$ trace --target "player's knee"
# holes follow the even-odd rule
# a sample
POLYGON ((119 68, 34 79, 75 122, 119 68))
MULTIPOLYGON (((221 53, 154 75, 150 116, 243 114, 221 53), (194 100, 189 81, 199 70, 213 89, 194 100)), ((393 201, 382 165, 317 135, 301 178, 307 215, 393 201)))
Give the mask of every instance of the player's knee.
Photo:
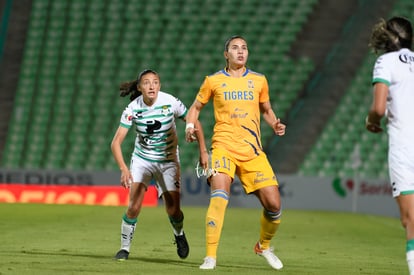
POLYGON ((406 215, 401 215, 401 216, 400 220, 403 227, 404 228, 406 229, 407 227, 414 228, 414 216, 409 214, 408 212, 406 215))
POLYGON ((408 217, 402 216, 401 215, 400 221, 403 228, 406 229, 409 222, 409 221, 408 217))
POLYGON ((264 209, 263 211, 264 215, 268 220, 273 221, 280 221, 281 215, 282 215, 282 211, 280 209, 275 211, 271 211, 271 210, 264 209))
POLYGON ((265 203, 262 205, 265 210, 266 211, 270 213, 281 213, 281 206, 280 201, 273 201, 271 202, 265 203))

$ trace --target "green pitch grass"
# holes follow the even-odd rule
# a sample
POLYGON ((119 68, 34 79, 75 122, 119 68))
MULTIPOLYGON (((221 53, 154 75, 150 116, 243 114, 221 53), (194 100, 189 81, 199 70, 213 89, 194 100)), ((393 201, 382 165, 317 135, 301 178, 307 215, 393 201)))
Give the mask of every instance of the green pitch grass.
POLYGON ((120 245, 120 223, 125 207, 21 204, 0 204, 0 274, 47 274, 161 274, 165 275, 184 274, 296 274, 340 275, 361 274, 407 274, 404 233, 398 219, 345 213, 288 210, 284 211, 282 223, 272 244, 285 266, 281 271, 272 270, 264 259, 254 254, 253 249, 258 237, 260 209, 243 209, 229 208, 227 212, 218 254, 218 264, 215 271, 198 270, 205 253, 204 226, 205 207, 184 207, 185 219, 185 229, 190 245, 190 256, 183 261, 177 257, 172 232, 163 207, 151 208, 143 208, 138 223, 129 261, 119 262, 112 260, 120 245))

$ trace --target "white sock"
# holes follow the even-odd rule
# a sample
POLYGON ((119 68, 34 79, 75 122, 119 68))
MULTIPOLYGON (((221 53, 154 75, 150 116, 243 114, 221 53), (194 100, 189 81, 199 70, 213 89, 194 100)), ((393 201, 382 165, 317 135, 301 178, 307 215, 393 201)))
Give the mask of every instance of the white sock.
POLYGON ((130 251, 130 247, 133 237, 135 231, 136 223, 132 224, 129 224, 122 220, 121 229, 121 249, 125 250, 129 252, 130 251))
POLYGON ((414 275, 414 250, 409 250, 411 251, 407 251, 406 256, 408 266, 409 270, 410 274, 409 272, 410 275, 414 275))

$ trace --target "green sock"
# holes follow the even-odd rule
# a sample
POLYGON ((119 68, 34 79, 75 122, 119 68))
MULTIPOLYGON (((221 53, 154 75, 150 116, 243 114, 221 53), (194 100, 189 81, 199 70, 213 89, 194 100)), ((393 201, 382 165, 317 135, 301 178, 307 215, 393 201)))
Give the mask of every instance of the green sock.
POLYGON ((178 236, 183 234, 183 227, 184 215, 182 215, 182 217, 178 219, 175 219, 171 216, 169 216, 169 219, 173 229, 175 235, 178 236))

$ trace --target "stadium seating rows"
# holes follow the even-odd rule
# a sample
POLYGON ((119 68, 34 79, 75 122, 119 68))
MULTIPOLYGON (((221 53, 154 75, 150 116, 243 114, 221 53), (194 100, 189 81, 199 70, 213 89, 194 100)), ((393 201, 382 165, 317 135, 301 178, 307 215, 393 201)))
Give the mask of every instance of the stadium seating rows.
MULTIPOLYGON (((115 131, 121 110, 127 102, 117 96, 117 86, 119 82, 133 78, 139 69, 152 66, 161 73, 163 85, 167 91, 174 91, 186 104, 190 104, 203 76, 223 66, 220 43, 231 33, 243 33, 252 42, 250 64, 257 71, 266 72, 278 114, 286 112, 313 68, 313 64, 305 58, 297 61, 291 60, 286 54, 316 1, 297 4, 287 0, 274 3, 263 2, 258 6, 250 7, 251 1, 245 0, 239 12, 244 15, 233 19, 239 24, 225 24, 228 19, 225 15, 232 7, 221 1, 207 0, 201 15, 191 1, 175 1, 169 0, 153 3, 132 0, 118 3, 101 1, 59 1, 35 0, 33 7, 13 117, 10 126, 7 144, 2 162, 3 167, 18 168, 86 169, 91 170, 116 169, 109 151, 110 139, 115 131), (278 12, 279 16, 266 16, 269 10, 278 12), (199 56, 200 49, 207 54, 199 56), (266 57, 257 53, 270 53, 266 57)), ((369 56, 354 80, 336 113, 301 166, 300 173, 305 175, 342 176, 356 173, 365 177, 387 177, 386 151, 387 147, 387 136, 382 134, 380 138, 365 131, 362 125, 371 97, 369 80, 374 59, 369 56), (354 162, 359 159, 361 163, 357 170, 354 162)), ((399 0, 393 13, 410 17, 414 16, 414 3, 406 0, 399 0)), ((183 169, 190 169, 196 160, 186 147, 182 152, 183 169)), ((205 112, 204 124, 206 129, 212 128, 211 112, 205 112)), ((264 142, 272 134, 264 127, 262 133, 264 142)), ((132 146, 133 138, 132 134, 125 147, 132 146)))
MULTIPOLYGON (((248 63, 255 71, 266 73, 271 90, 271 98, 275 105, 278 115, 282 116, 289 108, 314 68, 312 62, 305 57, 294 61, 287 54, 317 0, 245 1, 229 1, 207 0, 199 8, 199 2, 188 0, 177 1, 173 0, 148 1, 134 0, 121 1, 83 0, 34 0, 14 109, 1 166, 8 168, 31 168, 87 170, 113 170, 117 168, 112 158, 109 146, 121 113, 128 100, 118 96, 118 83, 133 79, 140 70, 150 67, 160 72, 163 89, 178 96, 186 105, 190 105, 204 76, 221 69, 224 65, 222 44, 227 37, 234 34, 242 34, 249 40, 251 55, 248 63), (232 11, 239 6, 237 14, 232 11)), ((192 150, 196 145, 186 143, 181 151, 182 170, 192 169, 197 160, 192 150)), ((208 139, 212 134, 211 103, 201 117, 208 139)), ((131 133, 125 143, 125 155, 127 159, 135 137, 131 133)), ((262 129, 263 142, 271 136, 271 131, 267 127, 262 129)), ((183 143, 183 125, 178 125, 179 136, 183 143)))
MULTIPOLYGON (((372 53, 368 53, 366 59, 350 85, 335 114, 326 126, 320 137, 315 145, 308 154, 300 167, 299 174, 306 175, 331 176, 356 176, 368 178, 379 178, 388 179, 387 148, 388 139, 386 134, 375 135, 365 130, 364 125, 364 120, 367 114, 372 98, 372 88, 371 84, 372 70, 376 58, 372 53)), ((408 18, 414 18, 414 1, 401 0, 396 2, 395 6, 390 16, 404 16, 408 18)), ((386 128, 385 122, 383 127, 386 128)))

